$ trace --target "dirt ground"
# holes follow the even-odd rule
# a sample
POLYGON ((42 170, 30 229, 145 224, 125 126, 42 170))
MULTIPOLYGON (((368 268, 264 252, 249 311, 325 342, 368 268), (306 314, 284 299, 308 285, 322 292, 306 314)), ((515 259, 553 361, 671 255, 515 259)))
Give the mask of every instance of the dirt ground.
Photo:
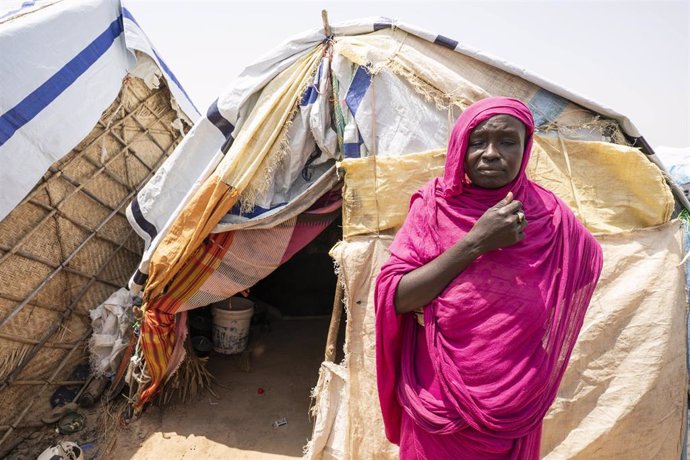
POLYGON ((140 418, 119 433, 113 447, 104 455, 108 458, 145 460, 153 459, 231 458, 236 459, 276 459, 299 458, 311 432, 311 422, 308 415, 310 389, 317 383, 319 365, 323 358, 329 318, 272 320, 270 331, 260 333, 251 343, 251 368, 248 372, 241 369, 246 362, 236 357, 213 354, 208 365, 218 384, 213 387, 220 399, 216 399, 208 394, 193 402, 176 404, 163 408, 149 407, 140 418), (277 428, 272 427, 273 422, 283 418, 287 420, 287 424, 277 428))

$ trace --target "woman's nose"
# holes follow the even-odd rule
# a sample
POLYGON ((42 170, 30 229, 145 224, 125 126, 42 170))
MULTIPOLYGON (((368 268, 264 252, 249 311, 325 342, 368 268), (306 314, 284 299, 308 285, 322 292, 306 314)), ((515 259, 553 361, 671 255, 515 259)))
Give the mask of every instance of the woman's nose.
POLYGON ((500 154, 498 148, 496 144, 492 142, 488 142, 485 150, 484 153, 483 157, 488 160, 494 160, 500 158, 500 154))

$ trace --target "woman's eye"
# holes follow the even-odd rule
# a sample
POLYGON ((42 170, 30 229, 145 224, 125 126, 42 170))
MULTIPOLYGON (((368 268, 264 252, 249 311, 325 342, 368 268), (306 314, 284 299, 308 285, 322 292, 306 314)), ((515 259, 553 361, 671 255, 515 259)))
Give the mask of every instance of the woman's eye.
POLYGON ((475 141, 470 141, 470 146, 475 147, 477 147, 483 145, 483 141, 479 140, 473 140, 475 141))

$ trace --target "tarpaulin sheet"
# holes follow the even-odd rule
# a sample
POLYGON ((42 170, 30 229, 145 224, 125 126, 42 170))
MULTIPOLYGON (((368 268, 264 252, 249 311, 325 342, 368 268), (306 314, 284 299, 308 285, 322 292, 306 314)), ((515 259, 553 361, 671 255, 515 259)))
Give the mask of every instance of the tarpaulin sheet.
MULTIPOLYGON (((674 206, 674 200, 660 170, 650 162, 635 148, 600 142, 576 141, 552 137, 536 136, 533 151, 527 171, 528 176, 563 199, 591 232, 615 232, 659 225, 669 220, 674 206)), ((401 225, 407 213, 409 197, 429 179, 442 175, 445 156, 443 149, 429 152, 392 157, 370 157, 359 159, 346 159, 341 163, 346 179, 343 195, 343 233, 345 237, 384 231, 401 225)))
POLYGON ((583 460, 598 459, 679 459, 682 448, 687 395, 686 330, 687 310, 684 267, 680 264, 682 257, 682 231, 677 220, 658 227, 598 236, 604 252, 604 264, 601 280, 596 290, 556 399, 545 419, 541 453, 548 460, 563 459, 583 460))
MULTIPOLYGON (((660 226, 597 236, 604 250, 604 269, 557 397, 545 420, 541 457, 548 459, 671 459, 680 457, 687 387, 685 353, 685 334, 686 308, 681 230, 678 220, 660 226)), ((348 316, 345 365, 347 369, 348 433, 346 458, 396 458, 396 449, 386 441, 376 392, 375 365, 375 324, 373 294, 376 274, 388 256, 387 248, 392 240, 391 235, 369 236, 358 236, 337 245, 332 252, 344 282, 348 316)))
POLYGON ((288 124, 296 109, 295 105, 314 73, 321 57, 320 49, 315 49, 295 62, 290 68, 273 79, 262 93, 259 100, 227 153, 209 176, 201 184, 171 223, 151 257, 148 269, 150 276, 146 295, 155 298, 206 237, 239 200, 241 194, 249 185, 252 179, 262 179, 261 171, 275 168, 274 159, 281 154, 288 124))
POLYGON ((16 206, 41 178, 50 166, 72 150, 94 127, 104 111, 115 99, 121 89, 123 78, 140 63, 135 52, 155 62, 155 74, 164 76, 175 98, 174 102, 190 120, 199 115, 179 83, 155 50, 128 10, 116 0, 79 0, 66 2, 25 2, 0 16, 0 40, 2 44, 0 66, 0 165, 0 181, 3 185, 0 197, 0 221, 16 206))
MULTIPOLYGON (((596 120, 598 113, 617 120, 627 135, 638 136, 637 130, 624 116, 544 80, 530 72, 450 39, 405 23, 385 18, 369 18, 332 25, 334 49, 330 78, 337 84, 332 96, 323 93, 324 98, 342 111, 333 117, 344 125, 338 134, 340 151, 347 157, 374 154, 397 155, 443 148, 451 124, 445 111, 438 109, 435 98, 441 96, 455 100, 467 100, 487 95, 513 94, 523 98, 539 115, 540 125, 557 121, 565 127, 596 120), (375 79, 369 74, 370 64, 378 69, 375 79), (374 94, 377 88, 380 92, 378 105, 374 94), (402 127, 422 128, 415 132, 402 127), (394 109, 386 111, 387 103, 394 109), (384 144, 373 142, 374 137, 384 144)), ((184 210, 195 206, 191 202, 222 161, 228 164, 237 161, 224 159, 242 133, 258 102, 281 75, 294 75, 294 65, 324 45, 324 31, 316 29, 294 37, 246 69, 228 90, 219 96, 145 188, 137 196, 127 211, 130 222, 146 243, 146 250, 138 272, 129 284, 135 291, 142 288, 150 272, 149 265, 153 254, 184 210)), ((221 215, 213 232, 229 231, 238 222, 221 215)), ((187 245, 185 240, 181 246, 171 251, 168 242, 164 251, 175 259, 188 257, 189 251, 176 252, 187 245)), ((596 129, 577 132, 573 127, 570 134, 589 139, 597 135, 596 129)), ((322 88, 314 81, 314 90, 298 97, 322 97, 322 88)), ((241 188, 250 175, 226 180, 241 188)), ((272 202, 270 213, 281 213, 280 203, 272 202)), ((186 231, 175 228, 176 237, 187 238, 186 231)), ((616 132, 618 124, 609 120, 607 127, 616 132)), ((451 109, 450 118, 456 117, 460 111, 451 109)), ((298 149, 290 154, 301 156, 305 151, 298 149)), ((286 114, 276 113, 272 123, 286 114)), ((314 130, 311 122, 303 128, 314 130)), ((250 214, 249 223, 258 218, 250 214)), ((314 138, 318 141, 319 133, 314 131, 314 138)), ((289 194, 288 199, 300 199, 289 194)), ((330 123, 330 117, 321 117, 330 123)))

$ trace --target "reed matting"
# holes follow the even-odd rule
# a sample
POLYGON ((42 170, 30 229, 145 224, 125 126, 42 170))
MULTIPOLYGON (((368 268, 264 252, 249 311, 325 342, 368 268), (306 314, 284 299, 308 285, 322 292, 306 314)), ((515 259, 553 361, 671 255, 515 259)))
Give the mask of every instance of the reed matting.
POLYGON ((42 179, 24 199, 0 224, 0 428, 0 451, 41 425, 40 420, 50 409, 49 398, 61 383, 76 381, 71 375, 76 365, 85 361, 87 352, 85 339, 92 329, 88 312, 108 298, 113 291, 125 285, 140 260, 144 245, 127 222, 124 209, 180 141, 183 134, 172 125, 179 116, 171 106, 169 89, 164 85, 151 91, 139 78, 127 77, 118 96, 83 141, 67 155, 51 166, 42 179))

